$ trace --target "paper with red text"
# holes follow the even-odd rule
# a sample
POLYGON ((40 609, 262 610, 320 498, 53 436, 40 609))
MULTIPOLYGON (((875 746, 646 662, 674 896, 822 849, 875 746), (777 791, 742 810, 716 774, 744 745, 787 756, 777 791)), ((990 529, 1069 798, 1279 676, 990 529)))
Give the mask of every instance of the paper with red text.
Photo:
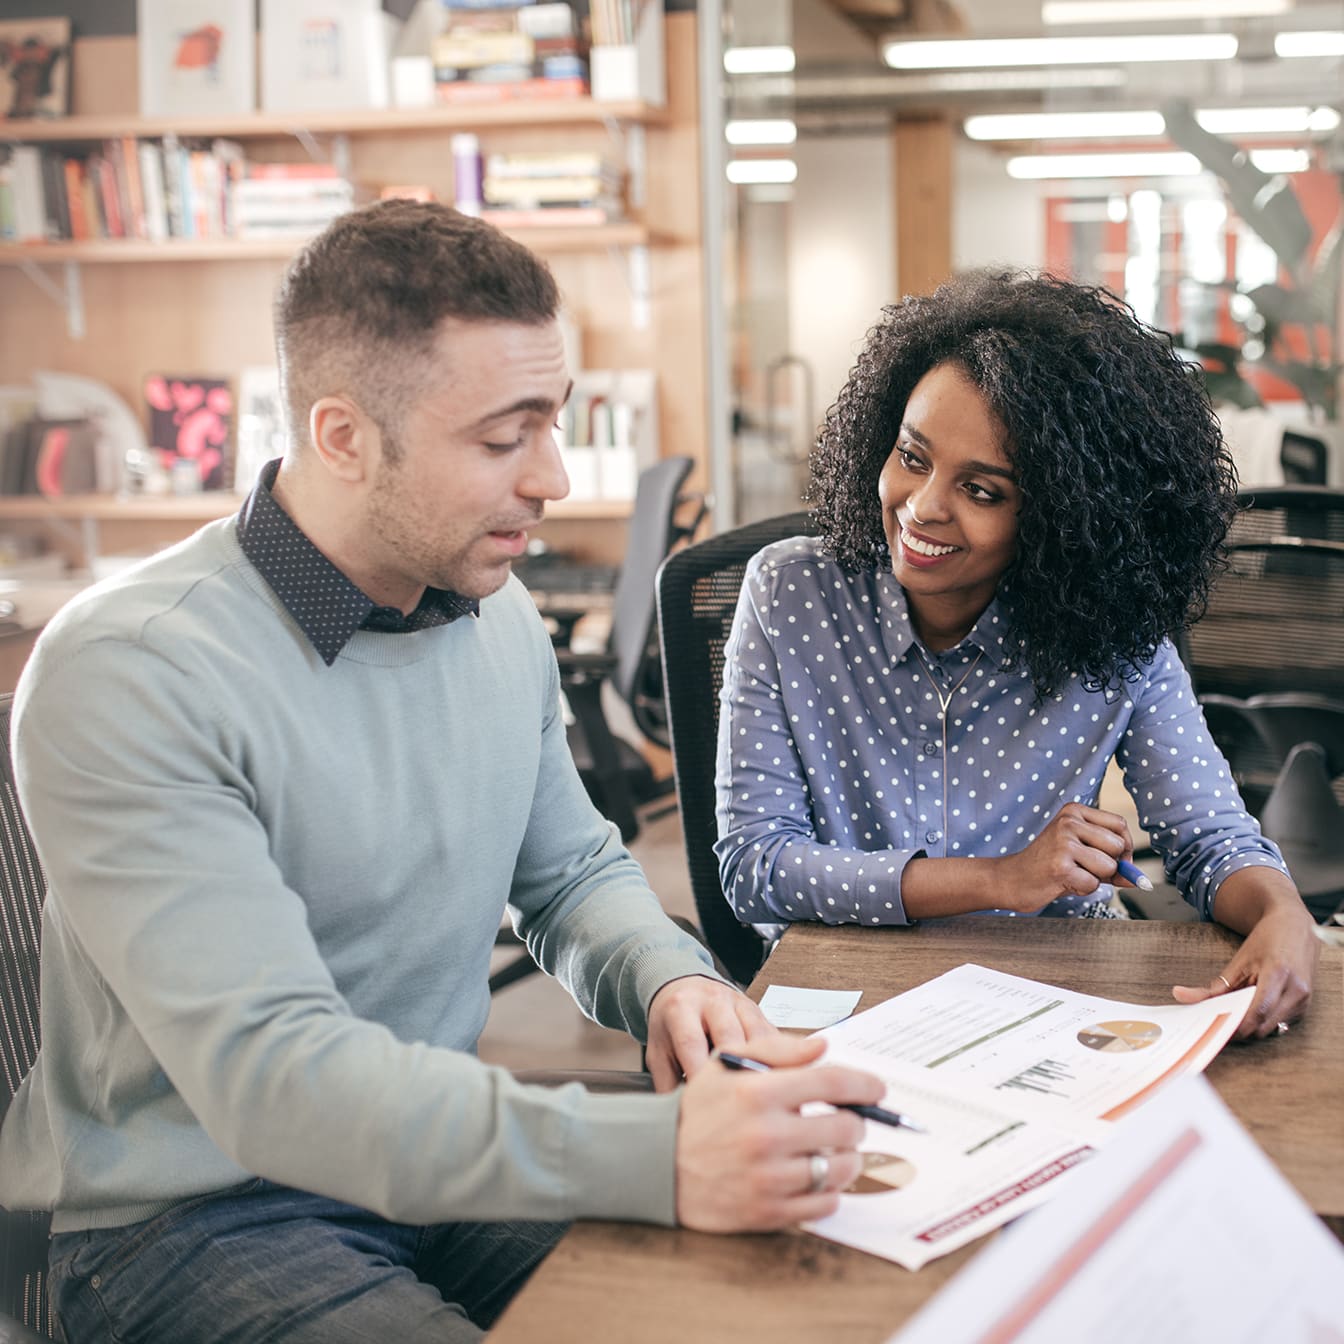
POLYGON ((1189 1344, 1193 1341, 1245 1344, 1268 1340, 1294 1344, 1344 1344, 1340 1287, 1344 1282, 1344 1250, 1203 1080, 1188 1077, 1117 1126, 1107 1150, 1059 1184, 1056 1197, 987 1247, 911 1320, 889 1344, 1054 1344, 1062 1340, 1102 1344, 1189 1344))
POLYGON ((1234 1033, 1255 993, 1249 988, 1195 1005, 1139 1005, 1085 995, 968 964, 819 1033, 829 1042, 825 1061, 847 1063, 878 1074, 889 1084, 883 1105, 914 1118, 927 1132, 868 1123, 864 1139, 865 1171, 831 1217, 808 1224, 808 1230, 915 1269, 1012 1219, 1050 1196, 1062 1176, 1105 1143, 1116 1122, 1174 1078, 1201 1071, 1234 1033))

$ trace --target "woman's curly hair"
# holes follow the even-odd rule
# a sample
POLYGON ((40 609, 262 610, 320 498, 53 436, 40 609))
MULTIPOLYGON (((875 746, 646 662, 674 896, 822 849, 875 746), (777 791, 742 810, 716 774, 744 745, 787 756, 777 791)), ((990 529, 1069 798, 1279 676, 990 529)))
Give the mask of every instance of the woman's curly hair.
POLYGON ((1025 272, 974 271, 958 276, 928 295, 886 307, 818 435, 808 496, 826 549, 849 571, 890 563, 878 493, 878 478, 893 448, 909 396, 925 372, 949 360, 966 372, 1008 432, 1006 448, 1021 496, 1015 554, 999 586, 1009 623, 1006 642, 1042 697, 1053 695, 1076 673, 1087 687, 1113 694, 1152 658, 1160 641, 1202 614, 1211 580, 1221 564, 1223 538, 1236 508, 1236 475, 1197 369, 1176 356, 1169 336, 1146 326, 1109 292, 1025 272))

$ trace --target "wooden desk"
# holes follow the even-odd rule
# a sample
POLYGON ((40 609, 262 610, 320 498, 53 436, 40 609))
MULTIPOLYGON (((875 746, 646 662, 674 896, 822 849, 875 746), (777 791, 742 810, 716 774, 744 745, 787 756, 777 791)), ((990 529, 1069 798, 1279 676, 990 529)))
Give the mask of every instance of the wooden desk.
MULTIPOLYGON (((985 1243, 977 1242, 914 1272, 803 1233, 725 1237, 630 1224, 579 1223, 569 1232, 491 1333, 492 1344, 581 1341, 591 1344, 681 1344, 686 1340, 814 1344, 818 1340, 882 1342, 985 1243)), ((1200 984, 1214 977, 1238 939, 1217 925, 977 917, 925 923, 911 930, 793 925, 750 989, 756 999, 770 983, 823 988, 864 988, 859 1011, 963 963, 972 962, 1081 991, 1129 1001, 1167 1003, 1172 983, 1200 984)), ((1308 1202, 1339 1231, 1344 1217, 1344 949, 1324 948, 1311 1013, 1286 1036, 1228 1048, 1209 1066, 1206 1077, 1308 1202)))

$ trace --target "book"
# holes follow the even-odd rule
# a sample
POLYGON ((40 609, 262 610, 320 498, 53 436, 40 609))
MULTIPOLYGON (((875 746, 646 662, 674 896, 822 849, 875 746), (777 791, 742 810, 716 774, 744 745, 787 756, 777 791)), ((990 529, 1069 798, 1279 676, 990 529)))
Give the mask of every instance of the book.
POLYGON ((611 179, 600 176, 546 177, 496 177, 487 174, 483 181, 483 198, 486 204, 517 207, 596 203, 613 196, 611 179))
POLYGON ((596 205, 527 208, 483 208, 479 217, 504 230, 554 227, 575 228, 598 226, 610 222, 615 216, 604 207, 596 205))
POLYGON ((435 94, 437 102, 451 104, 490 103, 514 99, 529 100, 546 100, 585 97, 588 91, 587 82, 581 79, 560 79, 552 80, 533 77, 511 82, 492 82, 457 80, 436 83, 435 94))
POLYGON ((165 241, 169 235, 169 223, 163 176, 163 159, 159 146, 152 142, 140 141, 137 146, 143 197, 145 228, 145 236, 152 241, 165 241))

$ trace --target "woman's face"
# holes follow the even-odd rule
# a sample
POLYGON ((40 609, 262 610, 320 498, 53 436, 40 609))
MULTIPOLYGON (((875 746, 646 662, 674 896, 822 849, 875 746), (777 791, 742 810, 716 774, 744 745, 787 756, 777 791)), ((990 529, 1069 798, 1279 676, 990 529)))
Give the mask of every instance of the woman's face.
POLYGON ((932 368, 914 387, 893 449, 879 477, 879 495, 895 576, 905 590, 917 631, 931 648, 949 648, 966 635, 994 596, 1000 579, 1014 556, 1020 496, 1006 451, 1006 431, 980 392, 958 364, 945 362, 932 368))

